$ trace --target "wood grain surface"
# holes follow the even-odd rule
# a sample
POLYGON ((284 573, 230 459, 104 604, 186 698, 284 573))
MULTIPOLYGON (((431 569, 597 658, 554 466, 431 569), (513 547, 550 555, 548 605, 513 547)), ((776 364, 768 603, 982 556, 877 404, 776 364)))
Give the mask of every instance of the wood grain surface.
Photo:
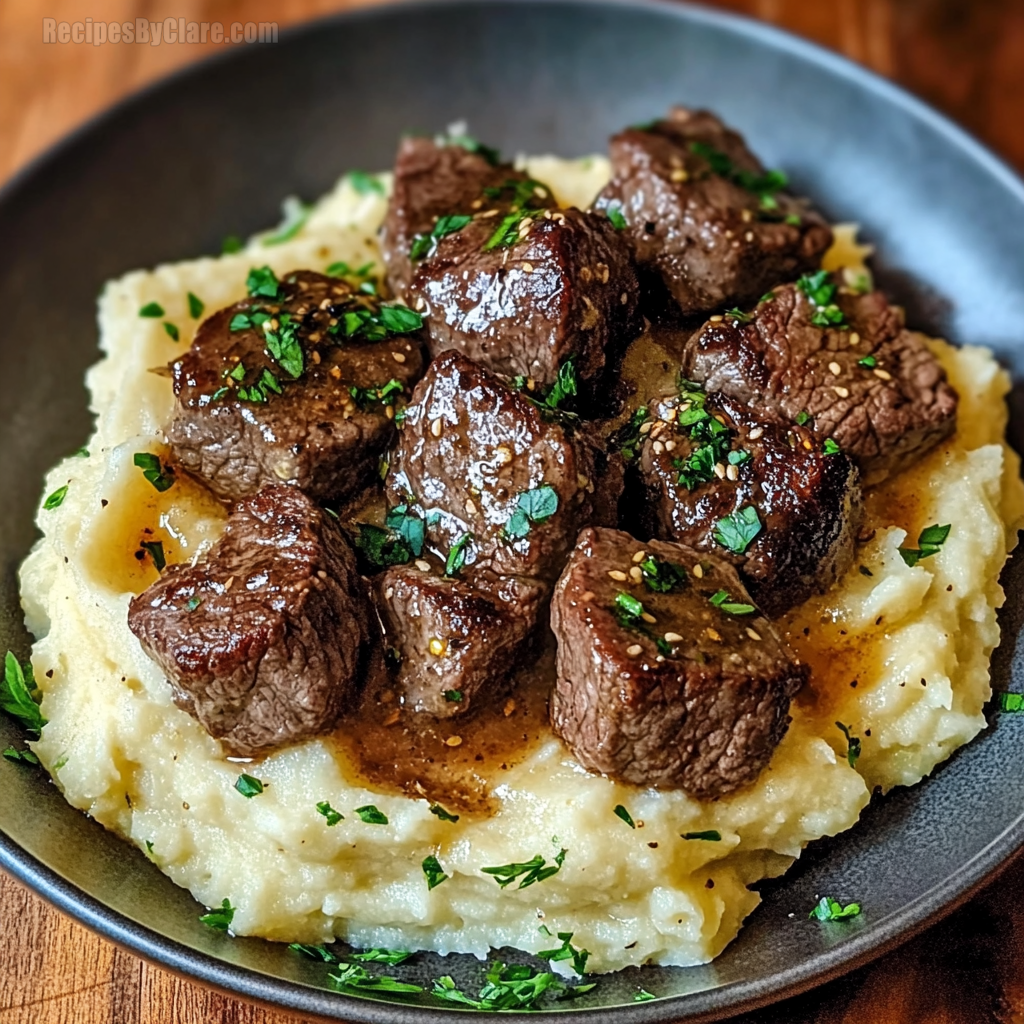
MULTIPOLYGON (((773 22, 839 51, 896 80, 952 116, 1018 167, 1024 170, 1024 0, 724 0, 720 5, 773 22)), ((42 20, 119 22, 174 17, 199 22, 277 21, 280 27, 348 6, 345 0, 292 0, 286 5, 271 0, 57 0, 0 0, 0 183, 70 129, 132 90, 218 48, 214 44, 110 45, 43 44, 42 20)), ((875 964, 796 999, 742 1018, 742 1024, 1024 1024, 1024 910, 1015 896, 1024 886, 1024 861, 1019 861, 990 887, 942 923, 875 964)), ((0 1024, 294 1024, 299 1018, 262 1009, 198 988, 113 947, 67 919, 5 876, 0 876, 0 1024)))

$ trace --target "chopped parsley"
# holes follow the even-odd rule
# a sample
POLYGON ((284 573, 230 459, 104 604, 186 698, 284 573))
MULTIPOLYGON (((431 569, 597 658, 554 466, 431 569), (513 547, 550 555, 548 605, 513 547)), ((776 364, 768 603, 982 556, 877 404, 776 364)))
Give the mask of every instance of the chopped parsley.
POLYGON ((643 604, 631 595, 620 591, 615 597, 615 606, 612 610, 620 626, 640 633, 653 641, 662 655, 667 656, 673 654, 674 649, 669 642, 649 629, 647 624, 643 617, 646 613, 643 604))
POLYGON ((615 229, 619 231, 627 229, 628 223, 622 211, 622 203, 618 200, 614 200, 605 207, 605 213, 607 218, 615 229))
POLYGON ((355 809, 355 812, 363 823, 378 825, 385 825, 389 824, 388 817, 374 805, 370 804, 355 809))
POLYGON ((376 175, 357 170, 352 170, 345 176, 347 181, 359 195, 376 194, 382 196, 386 193, 383 184, 376 175))
POLYGON ((44 500, 43 507, 44 510, 53 510, 61 506, 65 498, 68 491, 69 485, 65 484, 54 491, 44 500))
POLYGON ((847 904, 845 907, 832 897, 823 896, 809 914, 809 918, 824 922, 829 921, 838 921, 858 916, 861 912, 861 905, 855 902, 847 904))
POLYGON ((162 572, 166 566, 166 558, 162 542, 160 541, 142 541, 140 544, 140 552, 144 558, 147 552, 153 562, 154 566, 158 572, 162 572))
POLYGON ((35 753, 28 749, 22 750, 18 750, 13 746, 9 746, 2 751, 2 755, 5 759, 14 763, 31 766, 39 766, 40 762, 35 753))
POLYGON ((285 373, 294 379, 300 378, 304 369, 304 353, 298 337, 299 325, 289 314, 280 314, 278 330, 265 330, 265 342, 267 351, 285 373))
POLYGON ((436 856, 430 855, 425 858, 422 863, 422 869, 427 881, 428 887, 428 891, 441 884, 450 877, 443 870, 436 856))
POLYGON ((360 523, 358 527, 359 532, 356 545, 370 563, 378 567, 384 567, 408 563, 414 557, 408 545, 394 530, 370 524, 360 523))
POLYGON ((648 555, 639 565, 643 580, 650 591, 661 593, 668 593, 682 588, 687 582, 687 576, 684 568, 676 563, 658 559, 652 555, 648 555))
POLYGON ((871 355, 868 355, 856 361, 858 366, 868 369, 874 369, 877 365, 877 360, 875 356, 871 355))
POLYGON ((236 908, 232 907, 229 899, 225 898, 219 908, 212 908, 198 918, 201 923, 214 930, 227 933, 233 920, 236 908))
MULTIPOLYGON (((239 387, 236 393, 239 400, 263 403, 268 402, 270 393, 281 394, 282 388, 280 383, 270 370, 264 367, 258 380, 254 383, 248 386, 239 387)), ((228 376, 237 380, 244 377, 244 365, 240 363, 228 376), (240 366, 242 370, 241 377, 236 375, 240 366)))
POLYGON ((263 323, 273 318, 271 314, 262 310, 255 310, 250 312, 244 312, 236 313, 232 318, 229 324, 229 330, 233 332, 253 328, 262 327, 263 323))
POLYGON ((1003 692, 999 694, 1000 711, 1015 713, 1024 712, 1024 694, 1016 693, 1003 692))
POLYGON ((724 312, 725 317, 737 323, 744 324, 752 322, 754 318, 753 314, 749 314, 744 312, 737 307, 734 307, 724 312))
POLYGON ((483 246, 483 251, 512 246, 520 237, 520 225, 525 218, 535 218, 543 214, 545 208, 538 205, 538 191, 546 197, 551 191, 540 182, 528 178, 521 181, 510 179, 498 188, 485 189, 485 195, 496 200, 504 193, 511 190, 512 194, 509 211, 503 218, 483 246))
POLYGON ((823 448, 824 454, 829 456, 838 454, 842 451, 838 443, 833 438, 826 438, 823 444, 823 448))
POLYGON ((544 403, 548 408, 558 410, 569 397, 576 396, 578 392, 578 387, 574 357, 570 357, 560 365, 556 379, 544 399, 544 403))
POLYGON ((623 805, 619 804, 613 809, 613 813, 628 825, 632 829, 636 828, 635 822, 627 809, 623 805))
POLYGON ((337 277, 348 277, 365 278, 369 276, 370 272, 375 265, 372 261, 365 264, 358 268, 353 269, 346 261, 338 261, 331 264, 327 267, 325 272, 328 276, 337 277))
POLYGON ((187 294, 188 305, 191 318, 195 319, 199 319, 202 315, 205 309, 205 303, 190 290, 187 294))
POLYGON ((552 972, 536 972, 526 965, 508 965, 496 961, 487 971, 485 985, 480 989, 479 998, 474 999, 459 990, 450 976, 444 976, 434 981, 431 994, 437 998, 481 1011, 530 1010, 538 1009, 538 1002, 545 993, 577 992, 591 986, 579 986, 575 989, 567 989, 552 972))
POLYGON ((762 295, 758 301, 759 304, 770 302, 775 300, 775 293, 772 291, 768 291, 762 295))
POLYGON ((775 194, 785 188, 788 183, 786 175, 778 170, 770 170, 758 174, 738 168, 728 155, 702 141, 693 141, 688 145, 691 151, 705 159, 714 173, 730 181, 759 198, 762 210, 773 211, 779 209, 775 194))
POLYGON ((753 614, 756 610, 755 606, 748 603, 735 602, 731 601, 728 592, 724 590, 719 590, 709 598, 709 602, 714 606, 727 614, 738 616, 753 614))
POLYGON ((430 813, 434 815, 443 821, 457 822, 461 816, 449 812, 440 805, 435 803, 431 805, 429 809, 430 813))
POLYGON ((804 274, 797 280, 797 288, 805 294, 815 308, 811 320, 812 324, 822 327, 848 327, 844 313, 834 301, 838 286, 831 282, 829 271, 821 270, 811 275, 804 274))
POLYGON ((457 132, 445 136, 441 136, 436 139, 437 144, 443 146, 457 146, 480 156, 493 166, 497 166, 501 162, 500 152, 496 149, 483 144, 473 137, 464 132, 457 132))
POLYGON ((8 651, 5 657, 3 678, 0 682, 0 709, 19 721, 22 727, 32 735, 38 737, 46 721, 42 716, 37 700, 37 695, 31 662, 26 662, 23 666, 12 652, 8 651))
POLYGON ((608 448, 612 451, 618 450, 624 459, 628 462, 632 461, 637 455, 643 436, 641 429, 648 420, 648 407, 644 405, 635 410, 628 422, 613 433, 608 440, 608 448))
POLYGON ((467 532, 462 534, 451 548, 446 559, 444 575, 450 577, 457 575, 464 566, 467 552, 467 548, 474 538, 472 533, 467 532))
POLYGON ((658 998, 648 991, 640 987, 633 997, 633 1002, 645 1002, 654 1000, 658 998))
POLYGON ((861 754, 861 739, 851 733, 852 726, 847 726, 836 720, 835 725, 843 734, 847 742, 847 760, 851 768, 854 768, 861 754))
POLYGON ((444 690, 444 696, 446 701, 456 703, 462 702, 463 698, 463 693, 461 690, 453 689, 444 690))
POLYGON ((418 558, 422 555, 425 542, 425 524, 423 519, 417 514, 413 512, 407 504, 401 504, 388 511, 385 521, 386 527, 397 535, 405 545, 413 557, 418 558))
POLYGON ((180 332, 177 326, 170 322, 164 321, 163 326, 164 330, 173 341, 178 342, 180 339, 180 332))
POLYGON ((408 951, 374 947, 368 950, 350 954, 351 959, 360 962, 371 962, 386 963, 392 966, 396 966, 411 958, 414 954, 408 951))
POLYGON ((221 247, 221 253, 224 255, 235 254, 239 252, 244 248, 244 244, 241 238, 236 235, 228 235, 222 240, 221 247))
POLYGON ((166 492, 175 482, 175 476, 173 468, 169 465, 165 467, 158 456, 150 453, 138 452, 133 455, 133 464, 142 470, 144 478, 159 492, 166 492))
POLYGON ((273 300, 278 299, 280 283, 272 269, 268 265, 261 268, 251 268, 247 276, 246 286, 249 296, 254 298, 263 297, 273 300))
POLYGON ((434 254, 436 250, 438 242, 445 237, 461 230, 472 222, 472 216, 458 214, 439 217, 433 228, 428 234, 415 234, 409 253, 409 258, 414 261, 418 261, 434 254))
POLYGON ((520 493, 516 507, 503 530, 506 537, 514 540, 524 538, 530 531, 532 525, 545 522, 557 512, 559 505, 558 493, 549 485, 543 485, 538 488, 520 493))
POLYGON ((933 524, 922 531, 919 536, 917 550, 899 546, 898 550, 905 563, 910 567, 914 567, 922 559, 936 554, 944 544, 951 530, 951 524, 944 525, 933 524))
POLYGON ((318 813, 326 819, 326 823, 328 827, 332 827, 336 825, 345 818, 343 815, 332 807, 330 803, 326 801, 316 803, 316 809, 318 813))
POLYGON ((347 990, 385 992, 396 994, 410 994, 422 992, 422 987, 414 984, 401 982, 391 977, 371 975, 365 968, 357 964, 348 964, 340 967, 337 974, 328 974, 328 980, 332 988, 343 991, 347 990))
POLYGON ((795 417, 795 423, 800 426, 805 426, 810 423, 812 423, 813 418, 809 412, 805 411, 800 411, 795 417))
POLYGON ((752 454, 747 450, 739 449, 728 452, 727 460, 729 464, 737 466, 743 465, 747 462, 752 460, 752 454))
POLYGON ((717 543, 735 554, 743 554, 763 528, 756 508, 751 504, 717 521, 713 536, 717 543))
POLYGON ((300 943, 293 943, 288 946, 289 949, 305 956, 323 963, 335 964, 340 962, 338 957, 333 953, 322 946, 304 944, 300 943))
POLYGON ((248 774, 242 773, 234 783, 235 790, 248 799, 252 798, 263 793, 265 788, 264 783, 260 780, 248 774))
POLYGON ((282 203, 282 221, 276 230, 261 241, 264 246, 273 246, 282 244, 294 238, 305 225, 308 218, 313 209, 313 205, 304 203, 295 196, 287 196, 282 203))
POLYGON ((537 953, 538 958, 554 962, 571 960, 573 969, 577 975, 585 974, 586 963, 590 955, 589 951, 585 949, 578 949, 572 946, 571 942, 574 932, 558 932, 557 937, 563 945, 555 949, 542 950, 537 953))
POLYGON ((685 840, 697 840, 715 842, 719 842, 722 838, 721 833, 717 830, 705 830, 703 831, 694 831, 681 834, 681 838, 685 840))
POLYGON ((393 404, 393 399, 404 391, 404 384, 393 377, 388 383, 379 387, 369 388, 361 388, 355 385, 350 386, 349 391, 359 408, 366 409, 375 404, 380 404, 385 406, 393 404))
POLYGON ((506 864, 501 866, 480 868, 482 872, 493 876, 502 889, 519 879, 518 889, 523 889, 553 876, 559 871, 564 861, 567 851, 563 848, 554 858, 554 864, 546 865, 546 859, 539 854, 533 857, 530 861, 506 864))
POLYGON ((715 478, 715 467, 725 459, 729 451, 731 433, 728 427, 706 410, 707 395, 698 384, 681 378, 679 388, 682 401, 676 419, 680 428, 688 429, 690 438, 699 445, 684 459, 674 459, 673 465, 679 472, 676 484, 690 491, 715 478))
POLYGON ((87 447, 83 446, 72 453, 71 457, 89 457, 89 451, 87 447))
POLYGON ((198 609, 203 602, 203 598, 198 595, 193 595, 186 603, 186 610, 191 613, 198 609))
POLYGON ((162 318, 165 314, 165 309, 158 303, 154 301, 142 306, 139 310, 139 316, 145 318, 162 318))

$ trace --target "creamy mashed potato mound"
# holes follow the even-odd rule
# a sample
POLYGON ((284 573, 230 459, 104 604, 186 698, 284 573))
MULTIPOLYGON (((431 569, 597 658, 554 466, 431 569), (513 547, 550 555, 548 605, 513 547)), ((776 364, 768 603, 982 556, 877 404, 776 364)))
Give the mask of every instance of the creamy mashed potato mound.
MULTIPOLYGON (((932 344, 960 395, 959 432, 913 468, 867 496, 869 540, 841 584, 784 619, 782 629, 814 670, 811 686, 794 702, 790 729, 756 785, 715 803, 699 803, 681 792, 645 790, 586 774, 552 736, 500 778, 493 816, 442 821, 430 813, 428 800, 370 790, 347 777, 328 740, 312 740, 274 753, 248 769, 267 784, 263 795, 245 800, 233 787, 241 771, 192 717, 172 704, 170 686, 127 627, 128 600, 158 578, 151 564, 133 557, 141 539, 161 540, 169 563, 192 559, 216 541, 225 519, 222 507, 184 477, 161 495, 131 462, 136 451, 159 452, 174 402, 169 378, 150 372, 176 358, 191 341, 198 321, 188 316, 187 293, 194 292, 210 312, 243 297, 249 267, 269 264, 276 272, 379 261, 375 233, 386 209, 384 194, 359 194, 346 178, 318 204, 294 239, 271 247, 255 237, 240 254, 204 258, 128 274, 108 285, 99 303, 101 361, 87 376, 97 425, 86 454, 66 459, 49 474, 46 493, 68 484, 63 505, 37 513, 43 535, 21 570, 22 595, 47 725, 34 749, 70 803, 134 844, 207 907, 231 900, 236 933, 315 943, 340 938, 355 944, 487 954, 489 947, 550 948, 552 932, 571 931, 596 972, 645 963, 691 965, 710 961, 734 936, 759 899, 749 884, 785 870, 807 843, 853 826, 873 790, 916 783, 984 727, 991 653, 999 638, 995 612, 1005 598, 997 580, 1024 512, 1018 457, 1004 443, 1008 378, 986 349, 932 344), (564 865, 553 877, 523 890, 501 888, 479 869, 564 851, 564 865), (931 523, 953 525, 939 553, 909 568, 896 551, 931 523), (140 306, 156 301, 182 333, 174 344, 158 320, 139 318, 140 306), (450 879, 429 891, 420 864, 433 853, 450 879), (861 738, 863 753, 853 768, 837 720, 861 738), (353 810, 371 802, 385 813, 388 825, 364 824, 353 810), (323 800, 346 816, 331 828, 315 807, 323 800), (720 831, 721 841, 683 840, 682 832, 720 831), (626 805, 638 826, 633 830, 612 812, 626 805)), ((521 161, 564 202, 585 205, 609 175, 604 157, 570 161, 549 157, 521 161)), ((840 230, 828 264, 860 265, 865 251, 850 228, 840 230)))

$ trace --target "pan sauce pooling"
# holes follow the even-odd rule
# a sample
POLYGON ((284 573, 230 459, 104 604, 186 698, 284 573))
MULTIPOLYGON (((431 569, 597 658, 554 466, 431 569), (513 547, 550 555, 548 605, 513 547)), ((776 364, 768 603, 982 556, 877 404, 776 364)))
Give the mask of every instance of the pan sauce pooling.
MULTIPOLYGON (((375 231, 385 218, 386 199, 342 180, 293 239, 272 247, 255 240, 240 254, 139 271, 107 286, 99 310, 104 358, 88 375, 98 425, 87 456, 66 460, 51 473, 48 491, 69 484, 63 505, 38 515, 43 538, 22 569, 22 591, 48 723, 35 749, 70 801, 130 840, 207 906, 231 899, 237 933, 314 942, 337 936, 357 944, 476 952, 507 945, 534 952, 552 943, 537 927, 572 932, 598 972, 645 962, 693 965, 720 953, 757 901, 748 884, 784 870, 806 843, 854 825, 873 788, 915 783, 983 726, 1001 568, 1024 510, 1017 458, 1004 444, 1006 378, 986 350, 928 342, 959 398, 955 432, 924 453, 867 491, 856 550, 833 557, 839 534, 827 546, 837 583, 774 620, 738 618, 743 630, 778 630, 810 675, 790 707, 791 725, 752 784, 723 786, 719 800, 697 799, 681 788, 647 789, 580 769, 607 754, 593 744, 585 723, 596 705, 564 668, 559 700, 586 712, 559 725, 578 757, 551 731, 546 707, 555 672, 552 641, 532 666, 515 639, 491 674, 512 670, 511 687, 495 699, 467 685, 463 698, 473 713, 438 717, 400 708, 395 680, 365 652, 372 685, 361 710, 328 735, 268 749, 244 769, 264 782, 264 793, 246 800, 233 787, 241 769, 192 715, 174 705, 167 679, 127 627, 128 602, 159 579, 153 563, 135 558, 142 537, 160 541, 169 565, 214 553, 224 563, 225 512, 208 490, 181 472, 168 490, 157 492, 132 462, 136 451, 171 457, 163 438, 176 413, 171 381, 148 370, 180 358, 198 326, 187 310, 190 291, 214 311, 243 299, 250 268, 269 265, 280 279, 297 269, 380 262, 375 231), (549 862, 566 850, 559 873, 524 890, 502 889, 481 868, 543 856, 549 862), (953 525, 941 549, 911 567, 899 553, 933 523, 953 525), (179 345, 138 310, 156 301, 183 335, 179 345), (429 891, 420 864, 431 853, 450 877, 429 891), (862 754, 852 768, 838 720, 862 741, 862 754), (365 823, 355 809, 373 804, 389 823, 365 823), (331 826, 316 805, 326 801, 345 818, 331 826), (721 841, 684 840, 682 834, 712 830, 721 841), (620 803, 631 812, 635 830, 612 812, 620 803)), ((378 600, 410 587, 439 610, 472 609, 471 622, 501 632, 490 585, 442 583, 431 546, 451 552, 470 512, 444 510, 427 532, 426 566, 396 566, 375 578, 378 600)), ((586 470, 522 481, 507 501, 550 480, 562 510, 578 509, 571 531, 609 514, 596 499, 615 486, 614 470, 555 420, 539 417, 527 433, 546 451, 557 443, 586 470), (573 478, 604 481, 592 491, 573 478)), ((682 334, 657 329, 630 348, 622 371, 649 403, 678 400, 678 367, 695 350, 682 334)), ((611 177, 605 160, 526 160, 525 174, 550 188, 530 209, 585 208, 611 177)), ((752 221, 750 245, 771 252, 770 286, 814 267, 824 226, 803 208, 798 232, 773 219, 752 221)), ((486 528, 456 580, 476 581, 489 566, 550 585, 568 555, 534 557, 532 541, 557 544, 539 516, 525 546, 488 545, 486 528)), ((766 521, 776 545, 740 553, 705 550, 709 564, 728 554, 729 604, 740 604, 744 586, 779 594, 778 567, 795 564, 778 520, 766 521)), ((670 283, 688 273, 691 288, 669 290, 696 309, 732 306, 711 288, 707 265, 679 268, 688 250, 668 237, 661 249, 639 252, 670 283)), ((560 327, 533 361, 541 387, 551 385, 567 352, 578 354, 583 399, 597 395, 602 359, 560 327)), ((612 149, 621 163, 598 205, 644 206, 650 184, 626 173, 621 161, 644 142, 628 132, 612 149)), ((585 611, 575 645, 617 643, 622 619, 603 625, 582 604, 559 604, 563 615, 585 611)), ((838 229, 824 266, 860 274, 862 257, 849 230, 838 229)), ((541 212, 526 239, 537 265, 565 269, 541 212)), ((765 288, 750 285, 745 248, 726 283, 747 312, 765 288)), ((256 743, 266 720, 254 715, 239 732, 220 710, 206 721, 235 743, 256 743)), ((313 578, 320 564, 335 566, 330 522, 302 549, 313 578)), ((651 487, 666 440, 689 443, 666 425, 635 464, 651 487)), ((417 475, 417 499, 430 498, 423 461, 398 454, 388 482, 417 475)), ((653 664, 660 650, 633 615, 625 645, 653 664)), ((834 471, 805 422, 792 433, 815 446, 801 479, 834 471)), ((615 536, 608 543, 625 545, 620 589, 643 603, 646 585, 628 581, 635 547, 615 536)), ((683 545, 702 548, 700 518, 672 509, 683 545)), ((423 263, 397 276, 417 295, 438 301, 423 263)), ((464 294, 447 292, 449 344, 466 322, 464 294)), ((433 444, 435 415, 417 423, 414 410, 402 438, 433 444)), ((368 439, 389 430, 383 407, 359 411, 368 439)), ((719 180, 700 179, 699 203, 729 201, 719 180)), ((455 232, 432 242, 443 259, 464 258, 455 232)), ((635 757, 601 766, 621 778, 652 763, 635 757)), ((657 615, 701 616, 668 593, 657 615)), ((466 365, 481 402, 499 386, 466 365)), ((840 480, 836 514, 853 515, 854 501, 840 480)), ((405 683, 410 705, 429 689, 430 677, 405 683)), ((727 757, 700 779, 735 779, 727 757)), ((614 247, 617 239, 599 226, 584 244, 614 247)), ((451 494, 465 483, 447 455, 451 494)), ((865 317, 848 296, 839 302, 847 318, 865 317)), ((224 582, 203 600, 235 600, 224 582)), ((377 498, 358 517, 383 522, 377 498)), ((666 180, 677 183, 688 166, 667 165, 666 180)), ((281 529, 284 519, 269 517, 254 531, 281 529)), ((573 231, 589 232, 593 222, 573 216, 573 231)), ((661 210, 673 201, 671 190, 653 195, 661 210)), ((745 448, 758 458, 760 435, 745 448)), ((618 723, 628 738, 635 719, 618 723)))

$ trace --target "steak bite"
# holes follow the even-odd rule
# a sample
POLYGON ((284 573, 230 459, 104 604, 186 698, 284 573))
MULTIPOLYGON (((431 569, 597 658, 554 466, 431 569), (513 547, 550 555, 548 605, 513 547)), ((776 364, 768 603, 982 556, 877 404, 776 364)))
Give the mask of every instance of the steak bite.
POLYGON ((741 404, 719 395, 709 395, 686 381, 678 396, 659 405, 660 419, 644 437, 638 468, 647 492, 646 525, 653 536, 680 541, 702 552, 711 552, 735 566, 758 606, 773 618, 831 586, 851 564, 861 504, 857 470, 846 454, 823 444, 809 429, 793 424, 787 428, 758 420, 741 404))
POLYGON ((880 291, 863 294, 838 284, 823 270, 791 284, 773 289, 750 315, 714 317, 689 339, 683 355, 683 373, 701 382, 708 391, 719 391, 756 410, 756 415, 787 427, 803 421, 821 438, 828 438, 859 465, 864 485, 874 484, 901 470, 955 431, 957 396, 922 335, 905 329, 902 310, 889 305, 880 291))
POLYGON ((710 112, 673 107, 666 118, 645 127, 629 127, 610 139, 612 178, 593 205, 613 218, 624 218, 638 263, 659 279, 685 315, 752 302, 770 286, 816 268, 833 238, 828 224, 804 202, 785 193, 786 177, 778 171, 766 171, 741 138, 710 112))
POLYGON ((382 306, 374 296, 355 291, 346 281, 307 271, 295 271, 279 281, 268 267, 249 274, 249 297, 212 315, 201 326, 189 350, 171 366, 177 407, 166 434, 180 465, 205 481, 221 500, 237 501, 270 484, 292 483, 317 501, 346 501, 376 476, 379 459, 394 435, 393 412, 423 373, 421 317, 402 306, 382 306))
POLYGON ((392 507, 406 506, 423 518, 427 547, 448 562, 449 573, 464 565, 486 568, 500 575, 519 575, 552 580, 557 576, 581 526, 593 520, 600 455, 573 427, 574 419, 543 405, 457 351, 449 351, 436 358, 413 394, 386 479, 387 500, 392 507))
POLYGON ((807 679, 808 670, 783 643, 771 623, 756 612, 733 567, 722 560, 680 544, 655 541, 643 543, 618 530, 585 529, 556 587, 552 603, 552 626, 557 639, 557 681, 551 704, 551 723, 584 767, 636 785, 683 789, 698 799, 714 799, 754 782, 787 730, 789 702, 807 679))
POLYGON ((158 581, 131 601, 127 622, 145 651, 165 671, 178 705, 194 716, 232 755, 251 756, 284 744, 297 742, 332 728, 342 711, 355 706, 364 674, 379 633, 352 551, 335 521, 294 487, 272 486, 239 504, 230 515, 220 541, 198 563, 169 566, 158 581))
POLYGON ((498 577, 484 568, 447 578, 420 559, 416 565, 394 566, 374 580, 374 595, 382 623, 394 681, 407 707, 442 718, 464 715, 480 704, 492 701, 504 693, 510 673, 522 665, 537 631, 540 610, 549 588, 536 581, 518 577, 498 577))

